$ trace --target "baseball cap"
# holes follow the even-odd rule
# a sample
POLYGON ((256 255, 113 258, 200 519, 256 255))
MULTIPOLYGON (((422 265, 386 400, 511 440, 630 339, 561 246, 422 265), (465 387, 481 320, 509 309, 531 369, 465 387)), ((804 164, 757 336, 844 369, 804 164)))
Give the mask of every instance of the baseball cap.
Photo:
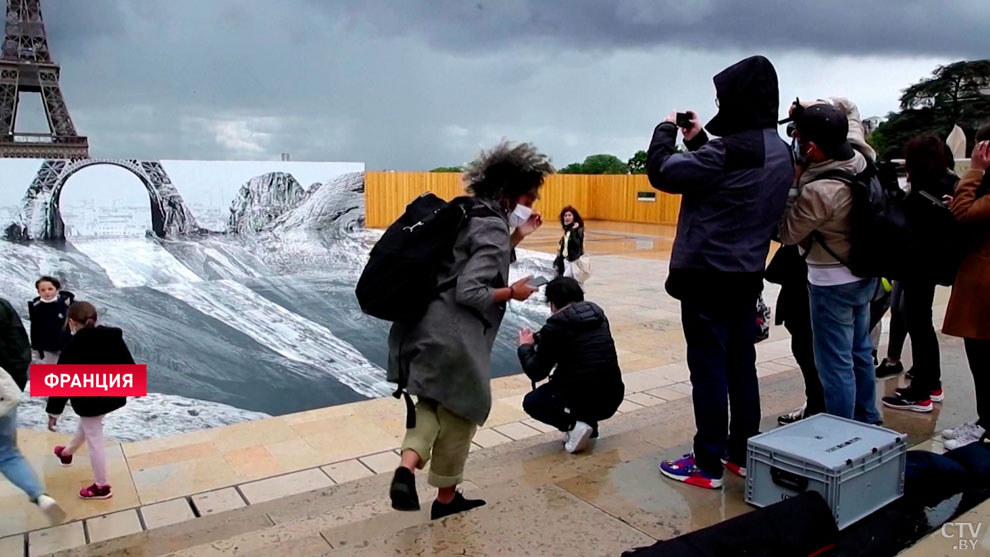
POLYGON ((849 122, 846 114, 838 108, 829 104, 816 104, 803 110, 795 119, 796 130, 803 142, 813 142, 830 158, 836 160, 848 160, 854 156, 854 152, 848 141, 849 122))

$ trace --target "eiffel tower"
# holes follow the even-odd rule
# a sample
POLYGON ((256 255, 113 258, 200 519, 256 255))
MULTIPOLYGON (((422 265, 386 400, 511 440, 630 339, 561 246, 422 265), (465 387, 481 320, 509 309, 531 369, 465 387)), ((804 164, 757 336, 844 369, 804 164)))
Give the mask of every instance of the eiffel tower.
POLYGON ((76 159, 89 157, 87 137, 79 136, 71 119, 59 86, 60 67, 51 59, 39 0, 6 0, 6 20, 5 35, 0 56, 0 157, 14 158, 76 159), (40 93, 45 110, 50 133, 16 133, 15 126, 18 102, 21 92, 40 93))

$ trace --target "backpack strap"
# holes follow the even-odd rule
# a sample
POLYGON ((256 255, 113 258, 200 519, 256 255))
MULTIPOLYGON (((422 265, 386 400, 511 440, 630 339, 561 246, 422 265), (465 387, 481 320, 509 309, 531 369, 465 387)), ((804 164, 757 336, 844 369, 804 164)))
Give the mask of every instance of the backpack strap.
MULTIPOLYGON (((408 367, 404 368, 400 362, 400 367, 397 382, 397 389, 391 394, 395 399, 403 398, 406 406, 406 430, 416 428, 416 417, 415 406, 407 390, 409 373, 408 367)), ((400 342, 399 351, 400 357, 404 344, 406 335, 404 332, 400 342)), ((398 359, 401 363, 401 357, 398 359)))
POLYGON ((415 406, 405 386, 405 381, 402 381, 401 384, 392 395, 395 399, 403 398, 406 406, 406 429, 414 429, 416 426, 416 417, 415 406))
POLYGON ((836 180, 850 186, 857 178, 856 175, 846 171, 836 169, 825 172, 815 178, 812 182, 824 180, 836 180))
MULTIPOLYGON (((838 262, 848 268, 848 264, 833 251, 828 245, 822 233, 815 229, 810 235, 813 241, 818 242, 824 250, 838 262)), ((804 257, 806 260, 810 253, 809 249, 804 257)))

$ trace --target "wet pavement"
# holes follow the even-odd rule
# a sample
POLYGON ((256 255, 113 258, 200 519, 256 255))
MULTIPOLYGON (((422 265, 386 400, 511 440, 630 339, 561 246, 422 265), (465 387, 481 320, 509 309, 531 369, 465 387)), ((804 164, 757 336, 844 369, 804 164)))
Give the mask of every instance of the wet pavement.
MULTIPOLYGON (((390 399, 374 400, 187 435, 120 446, 122 473, 133 478, 136 494, 99 507, 75 509, 79 519, 121 509, 147 517, 149 505, 187 499, 199 515, 229 489, 238 500, 237 516, 212 515, 158 530, 139 533, 116 546, 81 549, 64 555, 157 555, 179 550, 181 555, 366 554, 429 555, 615 555, 626 549, 693 531, 753 510, 743 500, 743 480, 727 474, 723 490, 710 491, 666 480, 657 470, 658 461, 688 452, 694 428, 678 303, 662 291, 667 268, 661 254, 664 226, 634 225, 588 238, 617 250, 628 248, 644 256, 593 254, 593 278, 587 283, 588 297, 604 306, 615 334, 628 393, 622 414, 602 424, 602 437, 590 454, 568 455, 561 450, 560 433, 534 427, 518 409, 529 383, 519 376, 494 380, 495 411, 482 445, 474 448, 466 472, 468 496, 486 498, 488 506, 438 522, 428 521, 430 492, 420 479, 423 512, 395 514, 386 503, 388 475, 402 423, 402 404, 390 399), (332 454, 340 455, 334 464, 313 469, 332 454), (185 479, 195 478, 205 487, 191 491, 185 479), (653 234, 652 247, 636 236, 653 234)), ((974 416, 973 384, 959 339, 940 336, 946 401, 928 415, 883 409, 884 426, 908 434, 910 444, 941 451, 937 433, 974 416)), ((773 326, 770 339, 758 345, 764 432, 776 426, 776 416, 802 404, 804 384, 791 359, 786 330, 773 326)), ((49 457, 36 457, 58 493, 70 494, 80 479, 66 476, 49 457)), ((555 246, 555 235, 545 227, 529 247, 555 246)), ((878 397, 903 384, 903 376, 879 381, 878 397)), ((947 298, 947 289, 938 289, 934 314, 939 325, 947 298)), ((41 451, 54 440, 46 434, 26 444, 41 451)), ((17 517, 6 510, 16 495, 0 488, 6 518, 17 517)), ((0 540, 1 551, 26 540, 22 535, 0 540)), ((768 284, 766 298, 772 307, 777 289, 768 284)), ((80 537, 92 530, 76 521, 80 537)), ((905 350, 905 365, 910 366, 910 343, 905 350)), ((15 510, 29 516, 18 500, 15 510)), ((42 538, 34 531, 31 542, 42 538)))

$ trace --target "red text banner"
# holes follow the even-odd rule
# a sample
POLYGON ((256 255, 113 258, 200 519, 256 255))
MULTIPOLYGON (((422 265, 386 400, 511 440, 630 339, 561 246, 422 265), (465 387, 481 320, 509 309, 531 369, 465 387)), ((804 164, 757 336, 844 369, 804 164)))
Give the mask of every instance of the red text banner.
POLYGON ((102 397, 147 396, 147 365, 139 365, 32 365, 30 369, 30 397, 102 397))

